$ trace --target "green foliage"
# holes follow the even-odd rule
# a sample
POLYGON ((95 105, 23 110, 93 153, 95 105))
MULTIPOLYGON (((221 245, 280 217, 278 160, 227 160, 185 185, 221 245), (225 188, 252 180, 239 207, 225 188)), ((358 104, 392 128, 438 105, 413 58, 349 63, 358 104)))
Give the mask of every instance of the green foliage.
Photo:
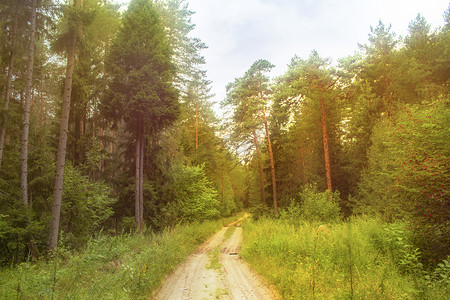
POLYGON ((435 269, 431 274, 426 277, 428 281, 427 283, 432 286, 434 285, 441 286, 445 290, 447 294, 450 292, 450 257, 447 257, 447 259, 444 259, 440 264, 439 262, 437 266, 435 269))
POLYGON ((64 192, 63 196, 62 215, 61 230, 65 232, 68 237, 71 246, 76 248, 83 245, 92 234, 99 230, 102 225, 113 213, 111 206, 116 202, 115 198, 111 196, 111 190, 106 184, 100 181, 91 182, 88 177, 81 174, 79 170, 66 163, 65 173, 63 187, 64 192))
POLYGON ((122 235, 111 237, 101 234, 89 240, 86 246, 78 253, 68 253, 63 260, 60 255, 49 262, 25 263, 13 268, 0 270, 0 294, 7 299, 15 298, 26 299, 60 299, 64 298, 77 299, 145 299, 151 297, 153 292, 159 287, 163 279, 205 240, 222 226, 222 221, 209 221, 180 226, 165 230, 159 234, 147 232, 141 235, 122 235))
MULTIPOLYGON (((417 252, 411 249, 406 250, 404 245, 411 245, 411 240, 406 231, 404 223, 389 225, 376 218, 352 218, 347 222, 319 226, 309 222, 304 222, 298 226, 293 226, 290 221, 263 218, 257 221, 244 223, 244 238, 241 255, 252 267, 278 289, 283 299, 295 299, 328 298, 345 299, 349 298, 364 299, 410 299, 414 298, 435 299, 445 299, 446 295, 445 287, 433 279, 427 283, 423 272, 416 260, 417 252), (420 270, 419 274, 411 270, 420 270), (399 244, 399 237, 403 238, 399 244)), ((445 272, 440 268, 434 272, 445 272)))
POLYGON ((300 224, 298 223, 302 221, 302 211, 300 207, 300 204, 292 200, 291 203, 280 212, 280 219, 288 221, 293 224, 300 224))
POLYGON ((360 184, 360 193, 356 207, 358 211, 382 213, 387 219, 400 218, 408 219, 415 233, 415 244, 422 249, 425 259, 437 262, 449 254, 445 246, 449 243, 450 196, 446 185, 450 180, 448 169, 450 142, 448 138, 448 124, 450 120, 450 111, 447 101, 439 100, 427 104, 419 105, 407 105, 398 114, 394 121, 386 120, 381 121, 375 128, 369 153, 369 165, 362 177, 360 184))
POLYGON ((249 211, 253 220, 257 220, 264 217, 268 217, 270 213, 270 209, 266 206, 268 205, 261 204, 259 204, 257 205, 252 207, 249 211))
POLYGON ((332 67, 329 59, 320 57, 317 51, 312 51, 309 57, 305 60, 296 56, 292 59, 288 70, 282 77, 278 78, 274 91, 274 118, 277 125, 278 140, 282 144, 277 146, 281 151, 276 151, 277 159, 280 163, 284 163, 283 169, 277 173, 285 173, 284 189, 289 190, 291 195, 299 189, 303 184, 316 182, 320 190, 327 188, 326 179, 324 145, 321 100, 324 105, 324 118, 326 126, 333 190, 338 190, 347 195, 348 191, 347 174, 344 168, 346 164, 345 157, 342 153, 342 146, 339 141, 342 137, 343 133, 341 129, 344 116, 342 108, 349 104, 345 100, 347 87, 338 83, 344 81, 340 73, 332 67), (281 157, 288 154, 290 157, 281 157))
POLYGON ((298 199, 291 201, 290 205, 281 213, 281 218, 296 224, 300 221, 306 221, 323 223, 337 222, 340 217, 340 209, 338 204, 340 199, 339 192, 334 192, 332 196, 328 191, 322 192, 318 192, 316 185, 306 184, 298 195, 298 199))
POLYGON ((328 190, 322 193, 317 191, 317 187, 314 185, 307 185, 299 195, 300 199, 301 206, 302 218, 309 221, 327 222, 331 222, 339 220, 339 215, 340 211, 339 204, 340 197, 338 191, 335 191, 332 196, 328 190))
POLYGON ((211 219, 219 217, 219 202, 217 199, 217 191, 213 189, 205 174, 203 166, 189 166, 177 165, 173 167, 173 183, 171 187, 172 188, 173 198, 176 204, 176 210, 180 218, 189 221, 211 219))
POLYGON ((141 116, 151 132, 157 132, 172 123, 177 117, 179 112, 177 92, 173 86, 174 69, 171 60, 171 49, 157 10, 151 2, 144 0, 133 0, 129 5, 128 9, 123 18, 122 25, 112 46, 106 64, 107 70, 110 77, 108 92, 102 103, 103 112, 106 117, 116 123, 123 119, 127 122, 128 129, 132 132, 138 129, 137 116, 141 116))

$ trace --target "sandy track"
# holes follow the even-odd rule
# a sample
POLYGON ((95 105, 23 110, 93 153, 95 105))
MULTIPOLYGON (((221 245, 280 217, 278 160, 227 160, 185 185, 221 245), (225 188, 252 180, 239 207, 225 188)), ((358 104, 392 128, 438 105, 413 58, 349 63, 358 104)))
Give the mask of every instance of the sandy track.
POLYGON ((242 227, 236 227, 235 232, 227 241, 223 242, 225 232, 228 228, 224 226, 221 230, 199 247, 195 253, 189 256, 187 260, 166 279, 161 288, 153 299, 163 300, 192 299, 196 300, 205 299, 278 299, 275 293, 268 288, 238 255, 241 246, 242 238, 242 227), (219 246, 221 246, 219 261, 221 264, 221 269, 214 269, 209 267, 210 253, 219 246))

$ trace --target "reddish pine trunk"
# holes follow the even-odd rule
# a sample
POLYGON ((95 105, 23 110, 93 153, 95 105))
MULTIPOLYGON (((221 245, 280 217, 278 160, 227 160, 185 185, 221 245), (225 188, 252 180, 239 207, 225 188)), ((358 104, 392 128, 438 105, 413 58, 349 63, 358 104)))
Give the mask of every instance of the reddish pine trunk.
POLYGON ((261 203, 265 205, 266 205, 265 192, 264 185, 264 176, 262 167, 261 156, 261 152, 257 138, 257 136, 255 130, 253 130, 253 133, 254 141, 257 153, 258 161, 259 174, 260 186, 260 191, 261 203))
POLYGON ((30 41, 28 53, 28 60, 25 102, 24 108, 23 121, 23 126, 21 148, 21 169, 20 174, 21 186, 22 202, 26 205, 28 205, 28 185, 27 181, 28 171, 28 142, 30 122, 31 101, 34 58, 35 48, 35 40, 36 20, 37 0, 33 0, 32 4, 31 19, 31 28, 30 41))
POLYGON ((302 175, 302 183, 305 184, 306 182, 306 178, 305 171, 306 169, 304 155, 304 151, 302 142, 300 142, 300 151, 301 155, 300 160, 301 158, 302 175))
POLYGON ((274 216, 278 216, 277 192, 276 187, 276 182, 275 169, 273 156, 272 147, 271 143, 269 130, 265 111, 265 107, 263 105, 263 111, 264 123, 265 127, 268 146, 269 153, 269 157, 271 169, 272 184, 273 192, 273 198, 274 216))
POLYGON ((328 142, 326 123, 325 114, 324 103, 322 98, 320 99, 321 113, 321 121, 322 125, 323 141, 324 149, 325 163, 326 173, 327 183, 327 187, 330 192, 331 195, 333 191, 332 189, 331 170, 329 151, 328 142))

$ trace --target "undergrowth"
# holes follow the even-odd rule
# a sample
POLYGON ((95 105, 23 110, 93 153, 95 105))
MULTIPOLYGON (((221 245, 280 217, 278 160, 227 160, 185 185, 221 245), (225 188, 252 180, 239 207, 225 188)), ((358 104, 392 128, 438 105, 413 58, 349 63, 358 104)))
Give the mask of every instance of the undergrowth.
POLYGON ((221 227, 224 220, 189 224, 168 229, 158 234, 148 232, 141 235, 124 235, 112 237, 102 235, 90 240, 86 248, 78 254, 66 251, 61 247, 56 257, 48 262, 42 261, 35 263, 24 263, 14 268, 0 270, 0 298, 6 299, 144 299, 149 297, 159 286, 164 277, 168 274, 203 242, 221 227))
POLYGON ((295 225, 288 221, 263 218, 256 221, 248 221, 244 223, 244 238, 241 255, 252 267, 278 289, 283 299, 446 299, 449 294, 450 263, 446 260, 435 270, 427 272, 419 262, 420 251, 411 246, 410 237, 403 223, 387 224, 375 218, 358 217, 350 220, 326 225, 312 222, 299 222, 295 225))

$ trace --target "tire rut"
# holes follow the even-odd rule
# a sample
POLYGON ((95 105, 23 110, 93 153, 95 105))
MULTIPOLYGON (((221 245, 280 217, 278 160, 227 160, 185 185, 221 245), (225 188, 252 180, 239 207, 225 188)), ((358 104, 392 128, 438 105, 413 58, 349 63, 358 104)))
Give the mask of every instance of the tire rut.
POLYGON ((230 238, 224 241, 224 235, 229 227, 224 227, 220 230, 203 244, 181 265, 170 275, 167 277, 162 286, 152 299, 165 300, 192 299, 279 299, 276 293, 267 287, 263 282, 249 266, 240 258, 239 253, 243 237, 242 229, 238 223, 243 220, 239 220, 228 225, 237 227, 230 238), (221 265, 220 269, 214 269, 208 266, 211 254, 218 255, 219 261, 221 265), (220 247, 220 253, 212 253, 216 248, 220 247))

